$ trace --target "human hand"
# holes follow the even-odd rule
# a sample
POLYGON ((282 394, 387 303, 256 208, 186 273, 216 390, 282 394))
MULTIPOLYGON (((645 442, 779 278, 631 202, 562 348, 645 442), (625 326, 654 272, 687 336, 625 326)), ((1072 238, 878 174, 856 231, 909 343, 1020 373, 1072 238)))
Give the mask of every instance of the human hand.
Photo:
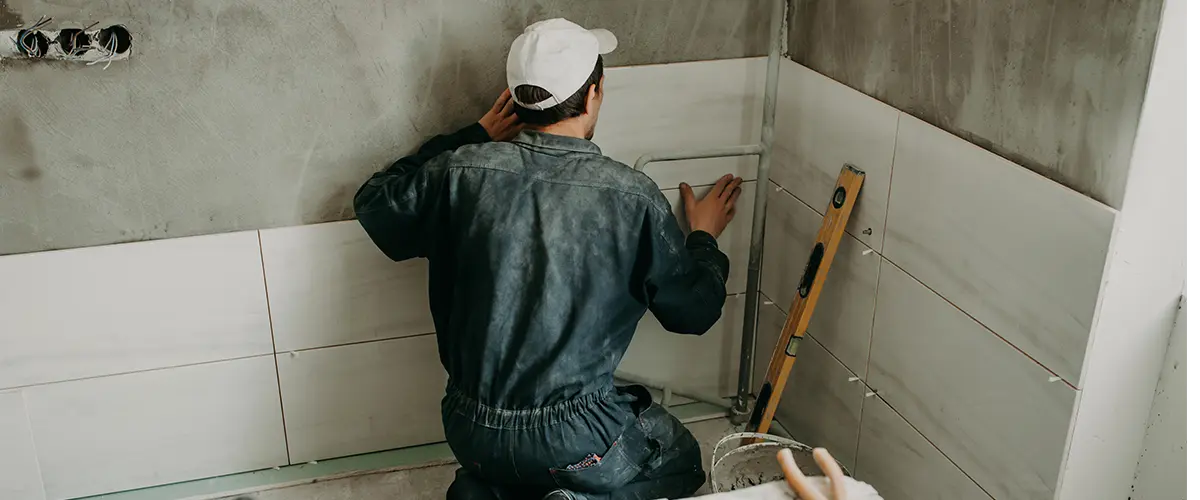
POLYGON ((736 203, 741 193, 742 178, 727 174, 718 180, 710 192, 701 199, 697 200, 691 187, 685 183, 679 184, 684 204, 685 216, 691 231, 705 231, 715 238, 720 236, 730 221, 734 218, 736 203))
POLYGON ((478 122, 487 132, 493 141, 506 141, 512 139, 524 128, 513 108, 515 104, 512 98, 510 90, 506 89, 495 102, 493 106, 478 122))

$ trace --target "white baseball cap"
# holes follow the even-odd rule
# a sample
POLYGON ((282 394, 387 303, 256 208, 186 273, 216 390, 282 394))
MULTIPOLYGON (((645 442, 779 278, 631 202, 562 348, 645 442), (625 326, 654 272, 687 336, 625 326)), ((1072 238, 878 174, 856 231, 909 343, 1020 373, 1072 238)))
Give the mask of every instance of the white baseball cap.
POLYGON ((558 105, 578 92, 592 74, 599 56, 613 51, 617 45, 616 36, 606 29, 585 29, 565 19, 558 18, 536 22, 529 26, 512 43, 507 62, 507 80, 510 90, 522 85, 537 86, 549 92, 551 97, 536 103, 521 102, 514 97, 515 103, 527 109, 544 110, 558 105))

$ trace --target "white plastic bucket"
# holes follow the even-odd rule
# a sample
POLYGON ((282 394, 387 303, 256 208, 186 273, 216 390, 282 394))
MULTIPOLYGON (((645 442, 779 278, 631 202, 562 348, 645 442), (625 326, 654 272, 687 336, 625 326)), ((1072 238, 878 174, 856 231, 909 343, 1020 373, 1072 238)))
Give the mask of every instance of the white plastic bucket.
MULTIPOLYGON (((710 487, 712 493, 723 493, 777 481, 784 479, 783 473, 776 459, 776 454, 781 449, 787 448, 791 450, 797 464, 805 476, 820 476, 824 475, 812 457, 813 448, 803 443, 773 435, 757 433, 742 432, 728 435, 721 439, 714 448, 713 457, 710 467, 710 487), (761 441, 755 443, 733 447, 725 446, 731 442, 736 442, 747 438, 754 438, 761 441), (728 448, 726 452, 722 453, 722 448, 728 448)), ((838 466, 848 475, 846 468, 839 461, 838 466)))

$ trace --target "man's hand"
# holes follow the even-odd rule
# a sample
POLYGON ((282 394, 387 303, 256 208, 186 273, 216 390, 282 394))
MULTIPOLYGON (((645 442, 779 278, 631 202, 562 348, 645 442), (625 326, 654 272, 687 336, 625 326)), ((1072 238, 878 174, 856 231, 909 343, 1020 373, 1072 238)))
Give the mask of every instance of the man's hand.
POLYGON ((515 104, 512 98, 510 90, 506 89, 495 102, 491 110, 479 120, 479 124, 484 127, 490 137, 495 141, 506 141, 515 137, 524 127, 513 109, 515 104))
POLYGON ((736 203, 741 193, 742 178, 727 174, 718 180, 710 192, 700 200, 696 200, 695 196, 691 187, 685 183, 679 184, 684 204, 686 218, 691 231, 704 231, 716 238, 723 232, 727 225, 734 217, 736 203))

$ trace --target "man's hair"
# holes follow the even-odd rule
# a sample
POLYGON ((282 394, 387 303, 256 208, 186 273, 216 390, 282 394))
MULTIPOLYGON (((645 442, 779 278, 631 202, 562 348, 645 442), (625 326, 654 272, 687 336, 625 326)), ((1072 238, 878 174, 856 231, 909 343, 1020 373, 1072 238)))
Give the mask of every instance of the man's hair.
MULTIPOLYGON (((598 58, 592 73, 580 89, 564 101, 550 108, 542 110, 536 110, 525 108, 518 104, 514 106, 515 112, 523 123, 542 126, 549 125, 582 115, 586 110, 588 91, 594 85, 598 86, 603 75, 603 60, 602 56, 598 58)), ((548 91, 540 87, 531 85, 519 85, 513 90, 516 101, 528 103, 537 103, 552 97, 548 91)))

